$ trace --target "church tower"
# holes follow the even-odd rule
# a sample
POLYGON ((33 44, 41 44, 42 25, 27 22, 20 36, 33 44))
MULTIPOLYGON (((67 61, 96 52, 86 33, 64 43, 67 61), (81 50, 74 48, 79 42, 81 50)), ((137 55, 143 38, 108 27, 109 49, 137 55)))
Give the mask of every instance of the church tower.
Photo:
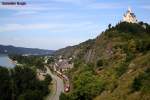
POLYGON ((135 15, 132 11, 130 7, 129 7, 127 11, 123 16, 123 21, 126 22, 133 23, 137 23, 137 20, 135 15))

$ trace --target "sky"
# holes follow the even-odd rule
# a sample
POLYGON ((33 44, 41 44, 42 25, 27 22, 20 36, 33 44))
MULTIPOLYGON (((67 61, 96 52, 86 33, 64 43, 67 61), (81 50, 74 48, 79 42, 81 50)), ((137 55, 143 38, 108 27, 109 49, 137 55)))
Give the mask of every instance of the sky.
POLYGON ((75 45, 87 40, 94 38, 107 28, 109 24, 115 25, 122 20, 123 15, 130 6, 137 17, 138 20, 150 23, 150 0, 0 0, 0 44, 7 45, 12 45, 21 47, 38 48, 44 49, 55 50, 69 46, 75 45), (11 2, 9 1, 18 2, 16 1, 22 2, 22 1, 26 3, 26 5, 2 5, 1 1, 2 2, 11 2))

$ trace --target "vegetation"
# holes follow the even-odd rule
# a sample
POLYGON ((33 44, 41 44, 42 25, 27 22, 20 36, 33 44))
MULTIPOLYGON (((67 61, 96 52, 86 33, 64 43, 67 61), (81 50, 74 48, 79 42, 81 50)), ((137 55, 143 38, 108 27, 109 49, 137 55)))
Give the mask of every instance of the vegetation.
MULTIPOLYGON (((22 64, 23 65, 18 65, 13 68, 8 70, 7 68, 1 67, 0 68, 0 100, 43 100, 43 99, 50 91, 48 87, 52 80, 51 76, 47 75, 46 75, 44 80, 40 81, 42 80, 37 79, 36 66, 40 63, 38 62, 39 60, 41 64, 41 58, 35 57, 30 57, 16 56, 12 56, 14 57, 13 59, 18 61, 18 62, 22 64)), ((43 63, 42 64, 43 66, 43 63)))
MULTIPOLYGON (((48 85, 49 85, 47 81, 47 79, 43 81, 38 81, 40 80, 36 79, 36 72, 35 72, 29 68, 27 67, 17 67, 19 66, 15 67, 13 71, 12 72, 12 76, 14 84, 14 88, 15 94, 14 92, 15 96, 15 99, 22 98, 22 100, 27 100, 25 99, 29 98, 28 96, 30 95, 30 98, 39 98, 39 100, 43 100, 42 99, 45 95, 49 93, 48 85), (30 93, 31 91, 31 95, 30 93)), ((50 82, 52 80, 49 80, 49 84, 50 82)), ((33 100, 35 99, 31 99, 29 100, 33 100)))
POLYGON ((146 23, 141 22, 137 24, 122 22, 114 26, 108 25, 108 29, 95 39, 87 41, 76 46, 70 47, 63 50, 63 55, 67 57, 71 57, 72 55, 75 57, 75 61, 74 68, 67 73, 71 81, 71 92, 66 94, 62 94, 60 97, 61 100, 93 100, 91 99, 100 100, 150 100, 150 94, 149 89, 150 91, 149 82, 149 70, 150 62, 149 64, 150 56, 150 25, 146 23))
POLYGON ((119 77, 127 71, 128 65, 128 64, 124 62, 120 64, 118 64, 120 65, 116 67, 115 70, 117 76, 119 76, 119 77))
POLYGON ((0 66, 0 100, 11 100, 11 98, 12 94, 11 96, 12 91, 11 82, 11 75, 10 77, 9 72, 7 68, 4 68, 0 66))
POLYGON ((97 61, 97 67, 103 66, 103 62, 104 63, 102 59, 101 59, 97 61))
POLYGON ((42 57, 38 56, 29 56, 15 55, 9 55, 9 56, 12 60, 16 61, 20 64, 25 65, 32 67, 34 67, 38 68, 42 70, 46 70, 44 66, 44 59, 42 57))
POLYGON ((140 91, 140 90, 145 93, 150 93, 150 83, 149 85, 150 81, 150 68, 149 68, 145 71, 143 71, 145 72, 139 75, 139 76, 135 78, 132 85, 133 91, 140 91))
POLYGON ((102 92, 104 89, 104 83, 98 76, 94 75, 94 71, 92 71, 92 67, 94 66, 90 66, 93 64, 86 65, 84 64, 80 64, 80 70, 76 73, 77 74, 73 76, 73 91, 70 92, 72 93, 66 94, 68 95, 62 94, 61 93, 60 100, 90 100, 95 96, 102 92))
POLYGON ((53 57, 49 57, 51 58, 48 58, 47 64, 50 64, 54 62, 54 58, 53 57))
MULTIPOLYGON (((150 100, 150 67, 149 69, 150 63, 150 25, 146 23, 141 22, 137 24, 122 22, 113 27, 111 25, 108 25, 108 29, 95 39, 89 40, 78 45, 71 47, 67 47, 67 49, 62 49, 56 53, 57 56, 62 55, 66 58, 72 57, 74 61, 74 68, 67 73, 69 77, 71 85, 71 91, 68 93, 62 93, 59 100, 93 100, 91 99, 98 100, 150 100)), ((15 67, 12 71, 10 76, 9 70, 1 68, 0 78, 2 82, 0 82, 1 86, 0 87, 0 92, 3 97, 0 97, 2 99, 11 100, 9 96, 15 99, 20 100, 41 100, 48 92, 48 85, 51 79, 48 75, 44 81, 40 81, 36 79, 35 66, 38 66, 38 68, 44 68, 43 60, 42 58, 33 56, 34 57, 18 56, 12 57, 12 59, 16 60, 24 66, 15 67), (4 80, 2 76, 6 77, 4 80), (5 91, 5 96, 3 91, 5 91)), ((48 63, 52 63, 53 59, 49 59, 48 63)))

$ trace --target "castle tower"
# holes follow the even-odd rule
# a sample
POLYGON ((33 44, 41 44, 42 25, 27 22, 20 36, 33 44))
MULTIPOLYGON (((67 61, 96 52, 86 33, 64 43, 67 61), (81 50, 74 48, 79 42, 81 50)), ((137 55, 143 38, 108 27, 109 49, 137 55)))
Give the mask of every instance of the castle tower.
POLYGON ((123 21, 126 22, 133 23, 137 23, 137 20, 135 15, 132 11, 130 7, 129 7, 127 11, 123 16, 123 21))
POLYGON ((128 10, 131 14, 132 12, 132 11, 130 7, 128 7, 128 10))

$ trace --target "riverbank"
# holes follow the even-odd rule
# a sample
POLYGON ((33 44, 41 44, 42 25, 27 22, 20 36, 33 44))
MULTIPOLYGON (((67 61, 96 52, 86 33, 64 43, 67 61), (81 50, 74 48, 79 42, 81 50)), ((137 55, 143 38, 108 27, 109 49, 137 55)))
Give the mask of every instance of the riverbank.
POLYGON ((16 64, 11 60, 13 59, 10 59, 8 55, 4 54, 0 54, 0 66, 6 67, 9 68, 13 68, 16 64))

